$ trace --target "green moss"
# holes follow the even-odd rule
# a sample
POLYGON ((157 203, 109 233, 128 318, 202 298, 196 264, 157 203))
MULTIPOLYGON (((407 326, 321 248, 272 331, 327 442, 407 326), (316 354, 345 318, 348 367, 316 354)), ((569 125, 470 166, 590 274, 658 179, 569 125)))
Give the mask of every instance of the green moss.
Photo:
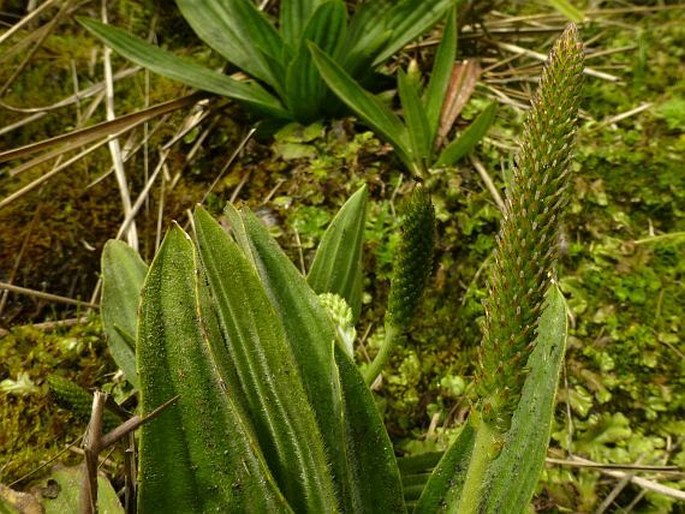
MULTIPOLYGON (((77 440, 84 432, 87 422, 75 419, 69 412, 57 406, 48 391, 47 375, 54 374, 67 378, 87 389, 102 387, 105 382, 111 380, 114 368, 103 341, 99 322, 92 321, 66 330, 45 332, 30 326, 18 327, 0 339, 0 382, 4 387, 0 386, 0 417, 3 429, 0 433, 0 482, 7 484, 35 469, 62 451, 66 445, 77 440), (9 386, 23 376, 23 384, 31 386, 19 388, 9 386)), ((61 459, 72 463, 80 461, 80 457, 68 452, 61 459)))

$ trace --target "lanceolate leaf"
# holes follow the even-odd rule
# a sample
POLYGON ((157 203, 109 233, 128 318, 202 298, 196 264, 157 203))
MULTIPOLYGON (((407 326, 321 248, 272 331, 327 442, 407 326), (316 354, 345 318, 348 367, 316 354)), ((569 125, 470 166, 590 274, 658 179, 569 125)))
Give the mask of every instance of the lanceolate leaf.
POLYGON ((314 60, 322 76, 332 91, 366 123, 387 141, 391 143, 401 160, 412 170, 412 164, 406 139, 406 130, 400 119, 385 105, 378 99, 366 91, 332 59, 314 45, 310 45, 314 60))
POLYGON ((362 284, 362 264, 361 259, 368 194, 367 187, 363 186, 349 198, 337 214, 327 229, 320 243, 309 271, 307 278, 308 283, 316 293, 335 293, 345 299, 352 310, 354 320, 358 320, 361 310, 362 284))
POLYGON ((468 421, 456 439, 445 453, 433 471, 424 489, 414 510, 414 514, 433 514, 437 512, 454 512, 454 507, 458 504, 474 450, 476 432, 468 421))
MULTIPOLYGON (((340 0, 331 0, 324 3, 318 8, 310 19, 304 30, 296 56, 289 64, 286 77, 286 97, 291 111, 296 119, 303 121, 314 121, 321 116, 323 105, 329 91, 312 59, 307 44, 310 40, 329 55, 335 56, 344 38, 347 16, 345 4, 340 0)), ((335 99, 328 99, 329 103, 335 99)))
POLYGON ((335 355, 338 366, 345 411, 346 447, 353 476, 355 477, 355 507, 349 512, 362 512, 372 514, 392 514, 405 512, 400 475, 392 444, 378 412, 375 400, 359 371, 342 348, 336 346, 335 355))
POLYGON ((294 49, 300 44, 301 36, 308 21, 318 6, 322 4, 323 0, 282 0, 280 3, 280 29, 284 42, 289 45, 294 49))
POLYGON ((567 319, 566 304, 562 294, 556 286, 552 286, 547 294, 546 305, 539 322, 535 346, 526 367, 529 371, 519 404, 513 416, 511 428, 506 435, 505 442, 501 452, 489 470, 485 492, 484 512, 496 514, 504 511, 521 512, 527 509, 542 470, 549 441, 558 381, 566 345, 567 329, 567 319))
POLYGON ((446 93, 449 84, 456 55, 457 47, 457 35, 456 10, 452 9, 448 14, 447 21, 442 35, 442 39, 436 53, 433 67, 427 88, 425 92, 424 103, 432 137, 434 142, 437 134, 446 93))
POLYGON ((282 39, 275 28, 251 0, 175 0, 183 16, 202 40, 221 55, 253 77, 261 80, 282 92, 282 78, 285 67, 285 50, 282 39), (274 63, 280 64, 280 70, 272 68, 274 63))
POLYGON ((452 142, 444 148, 437 161, 435 166, 451 166, 471 152, 476 145, 485 135, 495 119, 496 111, 496 104, 492 103, 468 126, 469 127, 452 142))
POLYGON ((252 264, 244 256, 236 244, 210 215, 200 208, 193 217, 199 252, 211 291, 221 332, 236 373, 223 376, 230 395, 243 405, 242 409, 249 413, 261 448, 278 484, 291 505, 297 512, 335 512, 338 508, 333 483, 320 433, 284 330, 252 264))
POLYGON ((418 37, 440 20, 448 9, 454 5, 454 0, 377 0, 363 3, 358 12, 352 20, 350 28, 349 47, 348 55, 351 61, 361 60, 366 53, 365 49, 370 41, 382 39, 384 43, 374 54, 367 65, 375 66, 381 64, 405 45, 418 37))
POLYGON ((416 167, 415 172, 420 175, 424 173, 432 151, 433 139, 434 134, 430 132, 429 121, 420 98, 417 83, 408 80, 404 72, 398 71, 398 90, 409 137, 411 148, 412 157, 416 167))
MULTIPOLYGON (((229 206, 228 215, 233 231, 246 254, 251 256, 285 329, 302 374, 309 397, 315 395, 313 406, 327 447, 328 455, 345 512, 402 512, 401 486, 392 447, 376 409, 375 402, 357 369, 341 348, 333 345, 333 328, 316 295, 256 217, 247 211, 241 216, 229 206), (333 349, 337 365, 333 360, 333 349)), ((355 194, 353 204, 363 199, 365 204, 366 192, 364 188, 355 194)))
POLYGON ((238 410, 225 390, 205 338, 206 333, 199 315, 199 281, 192 243, 180 228, 173 228, 167 235, 148 273, 143 290, 137 352, 141 382, 141 400, 143 413, 149 413, 161 404, 178 395, 179 399, 158 417, 141 427, 139 509, 140 514, 164 512, 290 512, 290 508, 274 482, 250 428, 238 414, 238 410))
POLYGON ((148 268, 136 251, 121 241, 111 240, 106 243, 103 251, 101 260, 103 285, 101 308, 102 325, 108 338, 108 346, 116 363, 124 372, 127 379, 134 387, 139 388, 140 384, 137 375, 135 349, 131 342, 135 340, 137 330, 138 308, 141 288, 148 268))
POLYGON ((277 118, 288 119, 290 116, 277 99, 256 83, 238 81, 194 63, 176 56, 129 34, 123 30, 100 23, 90 19, 79 18, 80 22, 89 30, 113 49, 128 59, 154 72, 172 79, 180 81, 190 86, 241 101, 259 110, 277 118))

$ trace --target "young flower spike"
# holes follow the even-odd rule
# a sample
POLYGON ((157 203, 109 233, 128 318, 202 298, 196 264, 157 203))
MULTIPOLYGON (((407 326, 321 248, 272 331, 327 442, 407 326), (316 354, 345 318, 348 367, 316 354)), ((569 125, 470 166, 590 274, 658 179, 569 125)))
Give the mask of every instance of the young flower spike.
POLYGON ((526 376, 522 371, 532 348, 545 294, 551 281, 558 253, 558 234, 560 223, 568 202, 570 183, 570 158, 575 136, 577 116, 582 83, 583 51, 575 26, 570 24, 554 45, 544 69, 525 124, 514 171, 512 187, 507 191, 506 206, 494 256, 494 267, 488 286, 478 378, 478 389, 483 399, 482 418, 502 431, 508 428, 511 416, 518 402, 526 376))

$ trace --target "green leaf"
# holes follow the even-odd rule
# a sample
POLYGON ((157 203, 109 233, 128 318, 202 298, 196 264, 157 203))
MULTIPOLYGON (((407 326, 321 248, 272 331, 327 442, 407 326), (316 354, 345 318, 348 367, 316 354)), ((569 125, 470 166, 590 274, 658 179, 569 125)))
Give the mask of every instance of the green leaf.
POLYGON ((446 93, 449 85, 456 56, 457 46, 457 32, 456 13, 453 8, 448 14, 441 41, 436 53, 430 78, 425 92, 424 103, 433 142, 438 131, 446 93))
POLYGON ((447 145, 441 153, 435 165, 439 167, 444 166, 452 166, 459 160, 469 154, 480 140, 484 137, 494 120, 496 113, 496 104, 492 103, 480 114, 458 138, 447 145))
POLYGON ((193 218, 198 244, 198 248, 209 285, 225 347, 235 371, 221 375, 231 396, 242 404, 243 411, 249 413, 261 448, 278 484, 291 505, 298 512, 337 512, 337 502, 320 432, 282 324, 261 283, 255 269, 236 244, 207 212, 198 207, 193 218))
POLYGON ((579 23, 583 21, 584 17, 584 13, 567 0, 548 0, 548 3, 555 9, 563 15, 570 21, 575 23, 579 23))
POLYGON ((545 308, 540 318, 535 345, 526 367, 529 371, 518 407, 515 412, 501 452, 489 469, 485 493, 484 512, 496 514, 505 511, 522 512, 528 507, 543 467, 549 441, 559 377, 565 351, 567 334, 567 310, 564 298, 558 287, 553 286, 548 290, 545 308))
MULTIPOLYGON (((57 496, 53 498, 45 496, 41 498, 44 514, 63 514, 69 512, 81 512, 81 497, 84 471, 82 465, 72 467, 58 467, 49 476, 42 479, 39 484, 34 484, 37 490, 46 491, 56 491, 57 496)), ((98 512, 102 514, 124 514, 124 510, 111 483, 104 474, 99 474, 97 479, 98 495, 98 512)), ((31 512, 27 509, 20 512, 31 512)))
POLYGON ((193 246, 188 236, 179 227, 174 227, 167 235, 151 266, 143 288, 137 351, 141 384, 142 414, 148 413, 178 394, 178 400, 141 429, 140 458, 139 512, 143 514, 161 512, 206 512, 213 511, 290 512, 289 507, 276 485, 249 425, 240 415, 240 410, 226 393, 226 387, 218 373, 215 359, 207 343, 208 328, 199 313, 203 288, 193 246))
POLYGON ((368 197, 367 186, 363 186, 352 195, 339 211, 325 232, 317 250, 309 271, 307 278, 308 283, 317 294, 326 293, 334 293, 344 298, 352 310, 354 322, 358 319, 361 311, 362 289, 362 263, 361 258, 368 197))
POLYGON ((280 4, 280 9, 279 13, 280 21, 280 29, 284 42, 292 48, 296 48, 302 40, 301 36, 310 18, 315 11, 323 2, 322 0, 282 0, 280 4))
POLYGON ((103 283, 102 287, 101 316, 104 330, 107 335, 109 349, 116 363, 123 371, 127 379, 137 390, 141 386, 136 372, 136 362, 135 349, 131 342, 135 340, 137 330, 138 308, 140 301, 140 293, 148 268, 136 251, 122 241, 110 240, 105 244, 101 258, 102 276, 103 283))
POLYGON ((471 423, 467 422, 456 439, 445 453, 433 471, 424 489, 414 510, 414 514, 433 514, 440 511, 452 511, 449 507, 454 508, 458 503, 472 456, 474 451, 476 432, 471 423))
MULTIPOLYGON (((360 68, 379 65, 385 61, 408 43, 417 38, 439 21, 450 7, 454 5, 454 0, 378 0, 363 3, 350 23, 349 38, 349 47, 347 53, 350 66, 360 68), (375 49, 371 55, 366 49, 370 47, 369 43, 382 41, 381 45, 370 45, 375 49)), ((346 69, 350 69, 346 64, 346 69)))
MULTIPOLYGON (((361 512, 373 505, 375 512, 402 512, 401 487, 392 447, 376 408, 374 398, 364 383, 357 369, 340 347, 335 347, 335 363, 333 359, 333 328, 315 293, 307 284, 304 278, 280 249, 267 230, 255 216, 248 212, 241 215, 229 204, 226 211, 233 232, 248 258, 252 260, 280 317, 301 371, 309 397, 316 397, 313 406, 320 426, 345 512, 361 512)), ((355 194, 355 203, 365 199, 366 192, 364 188, 355 194)))
POLYGON ((407 143, 403 136, 406 132, 401 120, 384 104, 377 98, 365 90, 333 60, 313 44, 310 44, 310 49, 320 73, 332 91, 363 121, 387 141, 392 144, 399 157, 410 170, 414 168, 407 143))
POLYGON ((485 512, 495 514, 502 512, 524 512, 529 504, 543 466, 549 440, 555 402, 556 390, 565 349, 567 328, 566 304, 558 287, 552 287, 548 292, 544 311, 540 319, 535 345, 526 366, 529 370, 520 401, 512 419, 511 428, 504 437, 502 449, 498 452, 492 429, 482 422, 468 423, 435 469, 416 507, 415 513, 434 513, 440 505, 449 510, 468 508, 470 512, 485 512))
POLYGON ((131 35, 124 30, 109 26, 87 18, 77 18, 82 25, 114 50, 126 58, 154 72, 174 80, 182 82, 192 87, 241 101, 252 107, 273 117, 286 119, 290 118, 290 114, 284 110, 278 99, 273 96, 256 83, 237 81, 217 72, 208 69, 191 61, 185 60, 131 35))
POLYGON ((339 0, 332 0, 324 3, 316 10, 306 26, 296 56, 289 64, 286 77, 286 97, 288 105, 295 118, 305 122, 313 121, 320 117, 325 101, 333 101, 327 98, 328 90, 316 66, 313 61, 307 45, 311 41, 328 54, 333 56, 337 54, 344 37, 347 14, 345 4, 339 0))
POLYGON ((279 92, 283 91, 284 72, 286 64, 284 44, 278 32, 251 0, 175 0, 182 14, 199 37, 208 45, 229 61, 250 75, 270 85, 279 92))
POLYGON ((398 73, 398 90, 409 137, 412 153, 413 162, 419 168, 415 171, 419 174, 425 173, 426 165, 432 152, 433 141, 435 134, 430 131, 429 121, 420 98, 418 88, 416 83, 408 80, 405 73, 401 69, 398 73))
POLYGON ((383 514, 392 514, 406 512, 403 498, 401 480, 392 444, 377 409, 375 400, 359 371, 342 348, 336 346, 335 355, 339 373, 344 405, 347 438, 344 443, 356 485, 354 508, 348 512, 365 512, 383 514))

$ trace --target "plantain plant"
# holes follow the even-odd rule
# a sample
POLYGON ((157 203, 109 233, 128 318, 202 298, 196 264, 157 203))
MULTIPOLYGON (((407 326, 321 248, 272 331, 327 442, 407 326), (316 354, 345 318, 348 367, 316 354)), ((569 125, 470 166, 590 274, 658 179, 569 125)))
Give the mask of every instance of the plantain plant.
POLYGON ((456 11, 452 9, 449 13, 442 38, 436 54, 430 78, 423 91, 419 77, 409 77, 402 70, 398 71, 398 90, 403 116, 403 120, 385 103, 366 89, 328 54, 326 50, 317 46, 315 41, 310 43, 310 49, 319 72, 328 86, 357 116, 391 145, 406 168, 417 177, 425 178, 430 169, 451 166, 470 152, 487 131, 495 118, 495 104, 490 104, 458 138, 441 147, 438 135, 445 106, 445 99, 455 64, 457 37, 456 11))
POLYGON ((371 0, 361 3, 350 17, 344 0, 285 0, 281 2, 276 25, 269 15, 258 9, 253 0, 176 0, 179 10, 202 41, 251 78, 247 81, 239 81, 163 50, 129 34, 123 30, 88 19, 79 19, 84 26, 121 55, 154 72, 200 89, 238 100, 272 118, 297 121, 305 124, 339 113, 340 106, 327 88, 313 62, 307 45, 311 41, 321 48, 352 76, 367 82, 373 78, 373 71, 407 43, 417 38, 441 19, 455 0, 371 0))
MULTIPOLYGON (((325 234, 308 277, 301 275, 252 212, 226 207, 227 231, 199 206, 192 217, 192 237, 176 225, 167 234, 143 281, 136 273, 127 274, 132 294, 141 294, 136 325, 135 348, 142 414, 147 414, 174 397, 178 401, 140 429, 139 512, 407 512, 523 512, 528 508, 544 459, 549 438, 556 388, 566 340, 566 304, 553 282, 558 226, 569 196, 569 162, 581 88, 582 50, 575 28, 570 25, 553 47, 526 123, 490 277, 477 385, 481 397, 453 444, 440 459, 427 482, 403 491, 403 483, 416 466, 403 461, 400 468, 367 384, 375 375, 364 377, 351 358, 339 324, 349 322, 360 307, 360 257, 367 192, 363 187, 345 205, 325 234), (350 302, 345 315, 331 314, 330 305, 350 302)), ((428 195, 418 188, 406 209, 386 324, 400 334, 408 329, 430 269, 434 221, 428 195)), ((105 282, 116 273, 116 262, 105 261, 105 282)), ((121 335, 133 325, 115 321, 109 324, 121 335)), ((123 251, 121 260, 136 260, 123 251)))

